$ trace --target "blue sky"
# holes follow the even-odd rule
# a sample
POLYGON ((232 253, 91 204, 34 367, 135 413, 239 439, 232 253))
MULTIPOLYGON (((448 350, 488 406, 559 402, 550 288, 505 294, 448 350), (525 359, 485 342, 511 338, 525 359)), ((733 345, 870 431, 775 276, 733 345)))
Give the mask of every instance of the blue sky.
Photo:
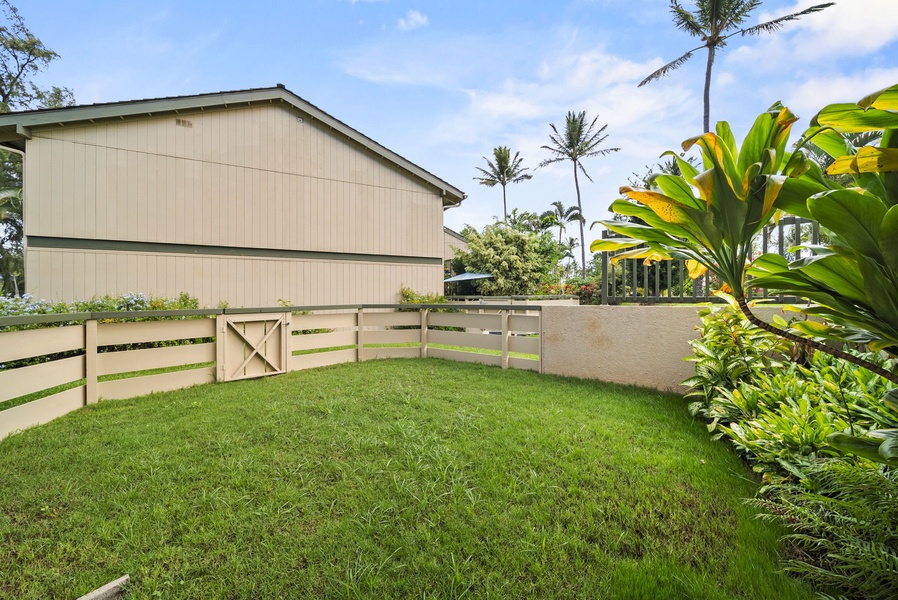
MULTIPOLYGON (((81 104, 273 86, 278 82, 315 105, 468 193, 466 202, 445 214, 445 225, 458 230, 468 223, 480 228, 502 212, 501 189, 479 186, 473 177, 497 144, 511 146, 533 170, 546 157, 550 122, 560 124, 568 110, 584 111, 608 125, 605 145, 622 151, 584 163, 594 182, 582 186, 587 221, 608 218, 607 208, 632 173, 644 173, 660 154, 701 131, 701 94, 705 55, 698 52, 688 64, 661 81, 637 89, 640 79, 698 43, 671 25, 666 0, 478 0, 258 0, 254 2, 187 0, 13 0, 33 33, 62 56, 40 77, 40 84, 69 86, 81 104)), ((835 7, 790 24, 778 34, 734 39, 715 63, 711 120, 729 120, 740 139, 755 116, 779 99, 802 117, 795 131, 800 132, 818 109, 830 102, 855 101, 867 93, 898 82, 898 0, 839 0, 835 7)), ((570 167, 564 164, 531 171, 534 179, 508 188, 509 206, 541 213, 556 199, 570 205, 576 202, 570 167)), ((754 23, 801 9, 824 0, 765 0, 754 23)))

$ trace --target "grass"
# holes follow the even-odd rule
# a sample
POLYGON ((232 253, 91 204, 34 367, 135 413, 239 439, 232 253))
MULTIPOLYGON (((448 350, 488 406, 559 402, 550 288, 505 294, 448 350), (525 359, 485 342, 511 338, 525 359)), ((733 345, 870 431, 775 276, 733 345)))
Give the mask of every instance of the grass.
MULTIPOLYGON (((86 380, 83 378, 70 382, 0 402, 0 412, 73 388, 85 385, 86 380)), ((215 362, 203 362, 170 367, 152 369, 99 376, 97 381, 101 382, 147 376, 215 366, 215 362)))
MULTIPOLYGON (((470 353, 501 356, 502 354, 501 350, 486 349, 444 344, 428 344, 429 348, 463 351, 470 353)), ((358 348, 356 344, 349 345, 318 348, 306 350, 299 350, 291 352, 293 356, 314 354, 358 348)), ((420 348, 420 343, 408 342, 402 343, 380 344, 365 344, 364 348, 420 348)), ((526 353, 514 352, 508 352, 509 357, 521 358, 535 360, 539 360, 539 355, 526 353)))
POLYGON ((126 573, 131 574, 130 598, 796 598, 814 597, 801 583, 777 572, 776 540, 782 532, 758 520, 742 499, 753 495, 757 487, 738 459, 688 416, 682 398, 634 388, 431 359, 373 361, 96 404, 0 442, 0 598, 74 598, 126 573))

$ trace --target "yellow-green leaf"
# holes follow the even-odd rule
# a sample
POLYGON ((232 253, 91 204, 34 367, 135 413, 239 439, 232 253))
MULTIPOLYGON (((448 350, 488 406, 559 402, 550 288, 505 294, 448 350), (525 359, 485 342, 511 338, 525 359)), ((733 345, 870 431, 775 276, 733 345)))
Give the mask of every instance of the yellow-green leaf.
POLYGON ((640 245, 644 242, 630 239, 625 241, 617 240, 602 239, 593 241, 590 246, 591 252, 616 251, 624 250, 636 246, 640 245))
POLYGON ((767 177, 767 181, 764 192, 764 202, 762 210, 762 219, 769 214, 773 207, 775 201, 778 196, 780 191, 785 183, 786 177, 772 175, 767 177))
POLYGON ((685 264, 687 271, 688 276, 692 279, 696 279, 701 276, 708 271, 708 268, 704 265, 695 260, 686 260, 685 264))
MULTIPOLYGON (((728 292, 722 289, 711 292, 711 295, 718 297, 724 300, 731 306, 735 308, 739 306, 738 305, 734 297, 728 292)), ((749 305, 754 306, 754 302, 750 302, 749 305)))
POLYGON ((882 110, 898 110, 898 84, 875 92, 866 96, 857 103, 859 107, 865 110, 872 108, 882 110))
POLYGON ((631 259, 644 259, 644 264, 649 265, 652 261, 669 260, 671 257, 655 249, 649 248, 638 248, 617 254, 611 257, 611 262, 616 265, 620 260, 631 259))
POLYGON ((872 108, 864 110, 855 104, 832 104, 827 106, 818 113, 812 121, 812 125, 830 126, 841 132, 858 132, 871 131, 879 129, 891 129, 898 128, 898 112, 894 112, 872 108))
POLYGON ((683 208, 681 204, 675 200, 662 194, 638 188, 632 188, 625 186, 620 188, 620 193, 650 208, 659 218, 668 223, 679 225, 689 225, 693 223, 693 219, 689 215, 683 208))
POLYGON ((838 158, 826 171, 829 175, 844 174, 877 173, 898 171, 898 149, 892 148, 881 148, 870 146, 861 147, 856 156, 846 156, 838 158))

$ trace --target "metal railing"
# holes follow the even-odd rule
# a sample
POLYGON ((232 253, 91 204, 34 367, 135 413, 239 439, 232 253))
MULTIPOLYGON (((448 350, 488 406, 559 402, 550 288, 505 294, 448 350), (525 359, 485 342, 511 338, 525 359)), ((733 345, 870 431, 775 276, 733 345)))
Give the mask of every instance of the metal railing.
MULTIPOLYGON (((694 280, 689 278, 684 260, 662 261, 647 265, 640 259, 624 259, 614 264, 611 260, 615 252, 602 252, 601 292, 602 304, 636 303, 641 304, 674 303, 722 302, 711 293, 720 288, 721 284, 713 274, 707 273, 694 280)), ((801 258, 803 250, 798 249, 789 253, 790 248, 804 244, 819 244, 821 237, 818 223, 798 217, 785 217, 776 224, 765 227, 755 243, 758 255, 770 252, 776 252, 791 260, 801 258)), ((772 299, 778 302, 794 302, 801 299, 780 295, 771 296, 766 290, 749 289, 749 297, 772 299)), ((602 239, 613 239, 625 237, 605 229, 602 233, 602 239)))

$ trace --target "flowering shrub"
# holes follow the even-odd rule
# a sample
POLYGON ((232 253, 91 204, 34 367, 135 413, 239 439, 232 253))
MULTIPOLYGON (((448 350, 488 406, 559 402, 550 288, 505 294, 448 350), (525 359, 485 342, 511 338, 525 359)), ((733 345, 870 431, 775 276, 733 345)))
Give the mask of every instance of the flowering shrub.
MULTIPOLYGON (((199 308, 199 300, 186 293, 182 293, 175 299, 153 297, 138 293, 127 293, 116 297, 107 295, 84 301, 66 302, 52 302, 34 297, 28 294, 21 296, 0 296, 0 317, 97 312, 122 312, 160 310, 190 310, 199 308)), ((209 342, 214 338, 201 338, 190 340, 175 340, 103 347, 100 351, 115 351, 209 342)), ((8 369, 83 354, 83 350, 75 350, 0 364, 0 370, 8 369)), ((18 330, 68 326, 83 323, 83 320, 69 320, 51 323, 40 323, 0 326, 0 333, 18 330)), ((139 321, 194 318, 181 316, 182 317, 145 317, 127 320, 139 321)), ((102 322, 113 322, 113 318, 102 322)))
POLYGON ((538 295, 561 295, 578 296, 581 305, 598 303, 600 299, 600 295, 596 293, 596 287, 594 284, 584 283, 581 284, 577 283, 553 284, 543 283, 538 290, 538 295))
POLYGON ((139 293, 127 293, 120 296, 105 295, 82 301, 66 302, 53 302, 41 299, 36 299, 30 294, 19 296, 0 296, 0 316, 21 316, 45 314, 57 314, 95 312, 113 312, 159 310, 187 310, 200 308, 198 300, 187 293, 181 293, 177 299, 157 298, 139 293))

